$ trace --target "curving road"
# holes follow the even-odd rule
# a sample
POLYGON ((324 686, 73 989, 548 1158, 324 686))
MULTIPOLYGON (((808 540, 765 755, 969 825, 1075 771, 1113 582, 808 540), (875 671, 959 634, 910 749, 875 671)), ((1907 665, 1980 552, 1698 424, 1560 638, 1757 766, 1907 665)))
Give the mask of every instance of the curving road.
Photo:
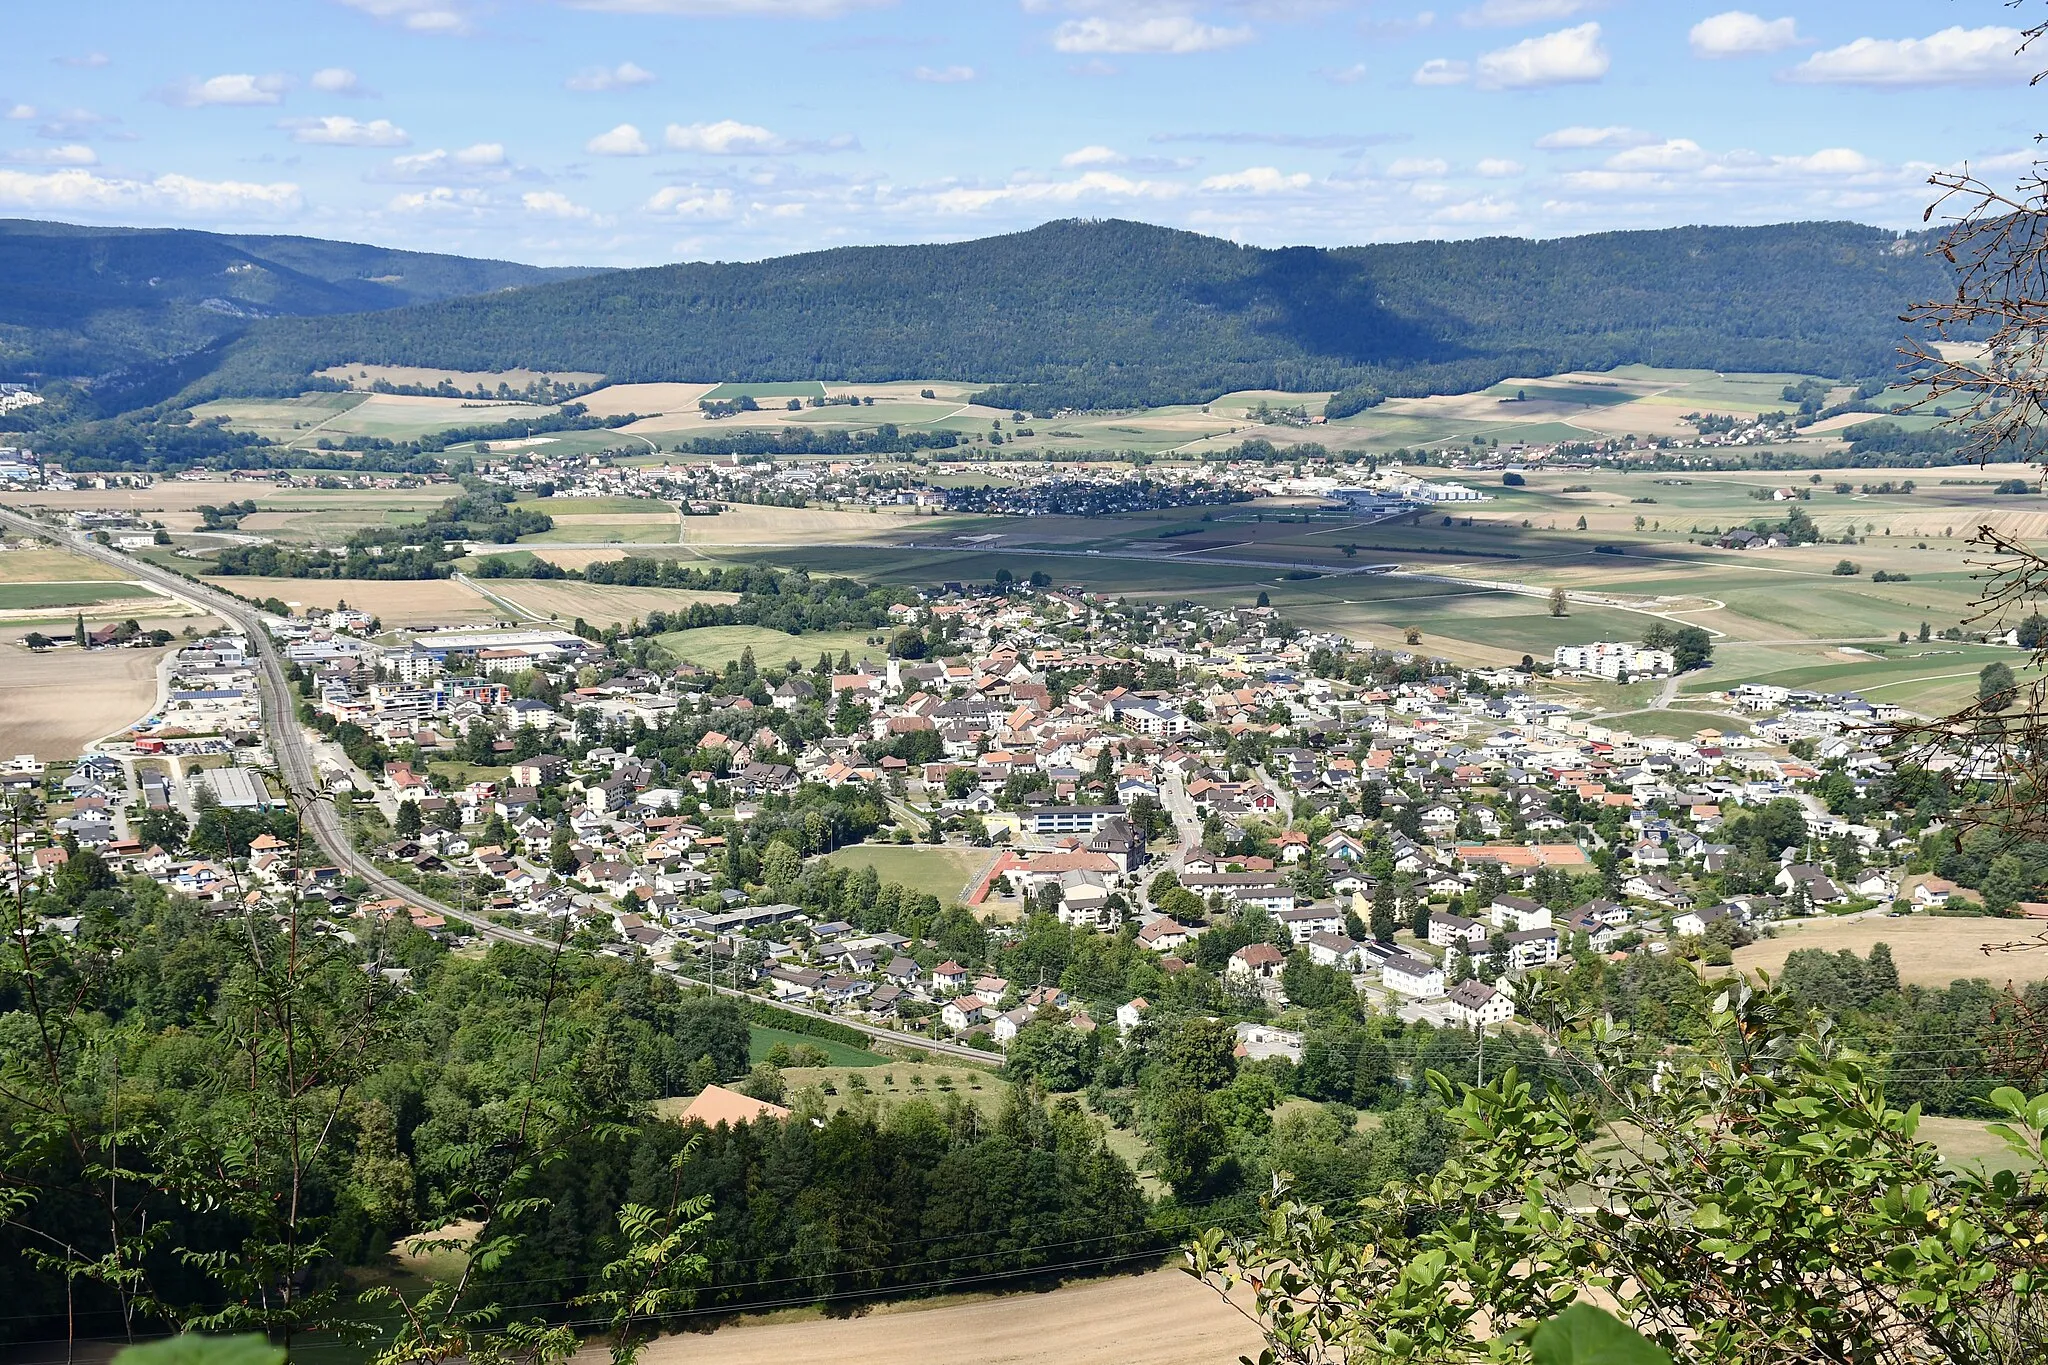
MULTIPOLYGON (((96 543, 88 534, 50 527, 11 509, 0 507, 0 525, 57 540, 76 553, 104 562, 242 627, 257 654, 264 710, 272 718, 267 734, 282 778, 295 797, 303 824, 334 863, 378 892, 468 926, 489 939, 543 949, 554 948, 553 940, 495 923, 477 913, 454 908, 390 876, 355 848, 345 822, 322 788, 305 731, 297 721, 293 695, 281 658, 256 609, 236 597, 96 543)), ((1001 1056, 830 1015, 795 1004, 777 1002, 776 1008, 825 1020, 883 1042, 990 1065, 1001 1056)), ((759 1002, 761 997, 728 986, 709 986, 718 994, 759 1002)))

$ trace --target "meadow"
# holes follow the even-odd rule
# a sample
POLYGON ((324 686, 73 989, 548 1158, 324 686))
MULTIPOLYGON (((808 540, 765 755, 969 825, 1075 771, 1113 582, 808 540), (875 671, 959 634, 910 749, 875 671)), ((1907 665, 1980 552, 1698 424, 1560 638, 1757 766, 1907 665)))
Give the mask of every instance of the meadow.
POLYGON ((113 566, 52 546, 9 542, 0 546, 0 584, 61 583, 68 584, 89 581, 118 581, 122 575, 113 566))
POLYGON ((697 603, 728 604, 738 600, 738 594, 725 592, 618 586, 555 580, 487 579, 475 582, 476 589, 514 607, 532 619, 569 622, 579 617, 600 627, 643 619, 652 611, 677 612, 697 603))
POLYGON ((139 584, 114 581, 102 581, 72 584, 46 582, 22 584, 0 582, 0 611, 85 607, 107 602, 149 598, 160 602, 162 598, 139 584))
POLYGON ((654 637, 655 643, 674 659, 708 669, 722 669, 728 661, 737 660, 746 650, 752 650, 758 667, 765 669, 793 658, 808 669, 822 653, 829 653, 836 661, 841 652, 849 652, 856 663, 864 658, 880 663, 887 659, 887 647, 870 643, 876 633, 867 631, 822 632, 793 635, 761 626, 718 626, 671 632, 654 637))
POLYGON ((1958 979, 1981 978, 2000 986, 2009 981, 2023 983, 2048 978, 2048 952, 1987 954, 1984 948, 2031 938, 2041 926, 2030 922, 1987 917, 1915 915, 1823 919, 1778 926, 1775 935, 1736 950, 1733 963, 1741 970, 1778 973, 1792 950, 1810 948, 1833 952, 1848 949, 1866 957, 1873 943, 1889 943, 1903 984, 1941 988, 1958 979))
POLYGON ((996 850, 920 845, 863 844, 844 847, 826 855, 826 860, 854 870, 872 865, 881 881, 898 883, 935 897, 943 904, 958 901, 997 856, 996 850))

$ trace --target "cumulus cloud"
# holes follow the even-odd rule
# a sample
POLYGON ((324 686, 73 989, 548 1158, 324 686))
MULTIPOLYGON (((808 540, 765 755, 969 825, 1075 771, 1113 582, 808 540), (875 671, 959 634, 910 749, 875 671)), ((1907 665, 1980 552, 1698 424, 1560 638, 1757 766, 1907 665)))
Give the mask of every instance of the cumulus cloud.
POLYGON ((978 73, 974 67, 965 65, 950 65, 938 68, 920 65, 911 72, 911 78, 922 83, 945 84, 955 84, 971 82, 977 79, 978 73))
POLYGON ((1480 56, 1476 64, 1476 83, 1482 89, 1530 89, 1569 83, 1596 82, 1608 72, 1610 57, 1601 43, 1601 25, 1590 22, 1523 41, 1480 56))
POLYGON ((622 123, 609 131, 591 138, 586 144, 586 151, 596 155, 611 156, 641 156, 650 154, 651 148, 638 128, 628 123, 622 123))
POLYGON ((1187 54, 1227 49, 1250 41, 1255 34, 1249 26, 1229 27, 1207 24, 1185 14, 1159 14, 1124 17, 1095 16, 1063 22, 1053 33, 1054 49, 1068 54, 1187 54))
POLYGON ((697 185, 663 187, 646 202, 648 211, 686 218, 719 219, 732 217, 736 210, 735 198, 728 187, 709 190, 697 185))
POLYGON ((1699 58, 1717 59, 1774 53, 1800 42, 1795 20, 1790 17, 1768 20, 1747 11, 1729 11, 1705 18, 1690 29, 1688 39, 1692 53, 1699 58))
POLYGON ((282 76, 236 73, 190 79, 179 85, 163 89, 157 93, 167 103, 183 107, 228 106, 267 106, 281 103, 287 83, 282 76))
POLYGON ((1125 156, 1109 147, 1101 145, 1089 145, 1069 153, 1061 158, 1061 165, 1070 168, 1098 165, 1119 165, 1125 162, 1125 156))
POLYGON ((89 166, 97 164, 98 158, 93 149, 87 145, 75 143, 46 148, 30 148, 13 151, 7 154, 5 160, 19 164, 70 166, 89 166))
POLYGON ((506 155, 504 145, 494 142, 475 144, 452 152, 438 148, 426 152, 393 158, 384 174, 374 177, 378 179, 439 182, 450 178, 497 179, 506 175, 506 155))
POLYGON ((527 192, 521 196, 521 202, 526 211, 533 214, 560 219, 591 222, 597 216, 588 208, 577 204, 558 191, 545 191, 527 192))
POLYGON ((341 4, 384 22, 395 24, 411 32, 432 36, 464 36, 474 31, 471 21, 461 9, 445 0, 338 0, 341 4))
POLYGON ((1178 197, 1183 191, 1180 185, 1170 182, 1136 179, 1108 171, 1092 171, 1066 181, 1024 181, 998 187, 952 187, 929 194, 925 201, 939 213, 971 213, 1006 204, 1068 203, 1089 199, 1162 199, 1178 197))
POLYGON ((669 149, 715 155, 763 154, 785 150, 785 141, 768 129, 728 119, 714 122, 686 125, 670 124, 665 131, 664 142, 669 149))
POLYGON ((410 139, 406 132, 388 120, 380 119, 364 122, 349 116, 330 115, 316 118, 286 120, 281 126, 292 130, 293 141, 306 144, 357 147, 394 147, 410 145, 410 139))
POLYGON ((1599 7, 1599 0, 1484 0, 1481 4, 1460 13, 1459 22, 1466 27, 1511 27, 1562 20, 1599 7))
POLYGON ((4 117, 9 120, 23 121, 37 118, 37 110, 34 106, 24 103, 15 103, 8 106, 4 112, 4 117))
POLYGON ((1311 177, 1306 173, 1284 173, 1273 167, 1262 166, 1247 168, 1241 171, 1207 177, 1198 183, 1202 191, 1262 194, 1281 193, 1306 189, 1311 184, 1311 177))
POLYGON ((1442 176, 1448 173, 1449 167, 1447 162, 1440 158, 1399 158, 1389 165, 1386 174, 1390 179, 1417 179, 1442 176))
POLYGON ((1435 58, 1424 62, 1412 75, 1412 83, 1419 86, 1445 86, 1462 84, 1470 79, 1470 69, 1467 63, 1461 60, 1435 58))
POLYGON ((1430 216, 1432 221, 1452 224, 1497 223, 1513 217, 1518 213, 1518 205, 1513 201, 1501 201, 1489 195, 1443 205, 1432 212, 1430 216))
POLYGON ((1318 68, 1315 73, 1333 84, 1349 86, 1364 80, 1369 74, 1368 67, 1363 63, 1356 63, 1342 68, 1318 68))
POLYGON ((1540 149, 1551 150, 1568 150, 1620 146, 1634 146, 1656 141, 1655 135, 1626 126, 1609 126, 1599 127, 1575 125, 1559 129, 1538 138, 1534 145, 1540 149))
POLYGON ((1824 148, 1808 154, 1763 155, 1750 150, 1712 151, 1689 139, 1673 138, 1617 151, 1597 169, 1567 172, 1561 178, 1566 187, 1583 192, 1669 195, 1681 192, 1806 182, 1834 199, 1845 185, 1881 189, 1896 181, 1898 188, 1916 187, 1924 180, 1925 168, 1890 168, 1854 149, 1843 147, 1824 148))
POLYGON ((565 80, 565 87, 573 91, 586 92, 606 92, 630 88, 652 83, 657 80, 656 75, 630 60, 611 67, 598 66, 582 68, 565 80))
POLYGON ((356 73, 348 68, 332 67, 315 71, 308 82, 314 90, 327 94, 348 97, 364 96, 370 93, 360 82, 356 73))
POLYGON ((490 197, 484 190, 436 186, 425 190, 399 194, 390 199, 388 207, 394 212, 418 214, 464 214, 475 217, 493 205, 490 197))
POLYGON ((151 213, 229 218, 255 217, 272 218, 296 214, 304 203, 297 184, 204 180, 177 174, 165 174, 149 179, 104 176, 86 169, 66 169, 42 173, 0 170, 0 206, 46 211, 127 215, 151 213))
POLYGON ((1827 148, 1805 156, 1778 156, 1772 158, 1773 164, 1784 169, 1817 175, 1860 175, 1879 169, 1879 163, 1851 148, 1827 148))
POLYGON ((1911 86, 2013 82, 2033 75, 2031 62, 2017 51, 2025 38, 2017 28, 1994 26, 1966 29, 1956 25, 1924 38, 1891 39, 1859 38, 1843 46, 1815 53, 1788 73, 1788 78, 1800 82, 1884 86, 1911 86))
POLYGON ((1707 154, 1699 144, 1689 139, 1673 138, 1620 151, 1605 161, 1606 168, 1621 171, 1641 171, 1694 169, 1707 164, 1707 154))
POLYGON ((1510 177, 1522 173, 1525 168, 1521 162, 1505 158, 1482 158, 1475 166, 1476 173, 1483 177, 1494 178, 1510 177))

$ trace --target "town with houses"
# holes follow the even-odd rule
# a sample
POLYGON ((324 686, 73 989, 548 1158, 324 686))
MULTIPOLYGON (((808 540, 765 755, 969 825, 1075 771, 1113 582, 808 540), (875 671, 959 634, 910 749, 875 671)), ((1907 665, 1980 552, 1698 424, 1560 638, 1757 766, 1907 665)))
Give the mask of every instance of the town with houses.
MULTIPOLYGON (((1518 979, 1575 955, 1671 955, 1712 964, 1789 917, 1902 912, 1977 893, 1910 869, 1929 830, 1896 817, 1834 813, 1893 772, 1882 745, 1897 709, 1859 697, 1744 684, 1712 699, 1753 719, 1750 731, 1649 738, 1601 724, 1525 669, 1460 670, 1410 650, 1295 629, 1271 606, 1133 605, 1081 588, 1007 583, 934 587, 890 608, 891 629, 938 641, 930 657, 806 662, 801 635, 787 660, 747 657, 721 672, 653 660, 564 629, 506 625, 385 631, 364 611, 263 615, 297 690, 298 718, 264 716, 252 641, 223 629, 171 652, 159 711, 69 766, 18 756, 0 770, 0 790, 42 818, 16 835, 12 858, 29 876, 56 876, 79 849, 204 902, 244 904, 292 894, 326 903, 333 932, 396 915, 462 946, 473 929, 355 880, 260 822, 286 806, 265 727, 301 723, 315 731, 320 793, 349 815, 360 846, 398 880, 535 935, 585 934, 601 951, 864 1024, 998 1051, 1048 1008, 1079 1030, 1136 1028, 1150 1007, 1146 997, 1075 999, 1056 983, 1002 980, 924 938, 792 900, 793 871, 822 856, 857 869, 863 847, 957 852, 961 903, 997 938, 1026 932, 1035 915, 1124 940, 1152 956, 1161 982, 1193 972, 1237 1013, 1247 1055, 1297 1055, 1287 981, 1297 962, 1342 972, 1371 1007, 1447 1027, 1509 1027, 1518 979), (222 823, 218 811, 247 817, 204 857, 150 836, 222 823), (1763 860, 1753 829, 1765 817, 1793 831, 1763 860)), ((1609 679, 1670 675, 1673 654, 1624 641, 1559 647, 1547 673, 1609 679)))

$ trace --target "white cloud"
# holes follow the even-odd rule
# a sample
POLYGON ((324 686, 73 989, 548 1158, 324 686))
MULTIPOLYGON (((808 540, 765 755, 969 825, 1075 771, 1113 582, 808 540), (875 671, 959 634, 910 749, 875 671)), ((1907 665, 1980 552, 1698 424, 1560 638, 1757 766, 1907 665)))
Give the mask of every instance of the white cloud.
POLYGON ((911 72, 911 78, 922 83, 953 84, 972 82, 977 79, 978 73, 974 67, 963 65, 950 65, 940 68, 920 65, 911 72))
POLYGON ((207 181, 171 173, 148 179, 108 177, 80 168, 42 173, 0 170, 0 205, 41 211, 98 212, 113 214, 160 213, 217 217, 280 217, 296 213, 304 204, 298 185, 289 183, 262 184, 233 181, 207 181))
POLYGON ((1460 60, 1436 58, 1424 62, 1413 74, 1412 83, 1419 86, 1445 86, 1463 84, 1471 77, 1468 64, 1460 60))
POLYGON ((1062 22, 1052 35, 1055 50, 1071 54, 1187 54, 1226 49, 1250 41, 1254 34, 1249 26, 1226 27, 1206 24, 1182 13, 1125 17, 1098 16, 1062 22))
POLYGON ((577 204, 556 190, 528 192, 522 195, 521 202, 529 213, 555 218, 580 221, 591 221, 597 216, 588 208, 577 204))
POLYGON ((1249 167, 1241 171, 1207 177, 1198 184, 1202 191, 1272 194, 1306 189, 1311 183, 1311 176, 1305 173, 1283 173, 1274 167, 1249 167))
POLYGON ((411 32, 432 36, 464 36, 474 31, 471 21, 460 9, 444 0, 338 0, 344 5, 384 22, 396 24, 411 32))
POLYGON ((622 123, 609 131, 591 138, 586 144, 586 150, 592 154, 608 156, 640 156, 649 154, 650 148, 643 135, 634 125, 622 123))
POLYGON ((1667 139, 1660 142, 1627 149, 1617 153, 1604 163, 1608 169, 1620 171, 1650 171, 1695 169, 1708 163, 1708 156, 1698 143, 1688 139, 1667 139))
POLYGON ((1860 175, 1879 169, 1879 164, 1858 151, 1846 148, 1827 148, 1805 156, 1777 156, 1772 158, 1773 164, 1788 170, 1817 175, 1860 175))
POLYGON ((97 155, 91 147, 75 143, 46 148, 27 148, 8 153, 5 159, 18 164, 29 164, 71 166, 90 166, 98 163, 97 155))
POLYGON ((893 4, 896 0, 567 0, 571 8, 619 13, 708 17, 834 18, 862 9, 884 8, 893 4))
POLYGON ((1441 206, 1430 214, 1431 221, 1456 224, 1475 223, 1497 223, 1514 217, 1518 212, 1518 205, 1513 201, 1501 201, 1489 195, 1441 206))
POLYGON ((764 154, 786 149, 784 141, 771 131, 761 127, 726 119, 715 122, 686 125, 670 124, 665 131, 664 142, 671 149, 717 155, 764 154))
POLYGON ((1522 173, 1525 168, 1523 164, 1515 160, 1504 158, 1482 158, 1475 166, 1476 173, 1483 177, 1494 178, 1510 177, 1522 173))
POLYGON ((1069 153, 1061 158, 1061 165, 1071 168, 1096 165, 1120 165, 1126 160, 1124 155, 1107 146, 1099 145, 1089 145, 1069 153))
POLYGON ((735 213, 735 202, 731 189, 725 188, 707 191, 700 185, 665 187, 650 198, 646 206, 650 211, 688 218, 728 219, 735 213))
POLYGON ((1561 84, 1597 81, 1609 71, 1609 55, 1600 42, 1601 25, 1590 22, 1523 41, 1483 55, 1476 62, 1477 84, 1484 89, 1529 89, 1561 84))
POLYGON ((1443 176, 1449 172, 1448 162, 1440 158, 1409 157, 1395 160, 1387 169, 1387 177, 1394 179, 1417 179, 1443 176))
POLYGON ((1485 0, 1480 4, 1459 14, 1459 22, 1466 27, 1511 27, 1562 20, 1599 7, 1598 0, 1485 0))
POLYGON ((1754 13, 1737 10, 1714 15, 1695 24, 1688 33, 1690 49, 1697 58, 1715 59, 1774 53, 1800 42, 1795 20, 1791 16, 1767 21, 1754 13))
POLYGON ((1334 84, 1351 86, 1363 80, 1369 75, 1368 67, 1363 63, 1356 63, 1340 69, 1319 68, 1317 74, 1334 84))
POLYGON ((402 213, 478 215, 493 204, 487 192, 472 188, 459 189, 445 186, 436 186, 425 190, 393 196, 388 206, 393 211, 402 213))
POLYGON ((287 120, 282 126, 293 130, 293 141, 306 144, 358 147, 395 147, 409 145, 410 139, 406 132, 388 120, 380 119, 364 122, 349 116, 330 115, 316 118, 287 120))
POLYGON ((931 194, 927 202, 940 213, 971 213, 1002 204, 1069 203, 1086 199, 1164 199, 1177 197, 1184 191, 1180 185, 1169 182, 1134 179, 1109 171, 1092 171, 1066 181, 1025 181, 999 187, 954 187, 931 194))
POLYGON ((38 112, 34 106, 24 103, 16 103, 7 108, 4 115, 5 119, 21 121, 35 119, 38 112))
POLYGON ((475 144, 452 152, 442 149, 394 158, 389 165, 387 173, 376 178, 410 181, 441 181, 449 178, 496 179, 505 175, 506 154, 503 144, 493 142, 475 144))
POLYGON ((630 60, 613 67, 586 67, 571 75, 564 83, 567 89, 582 92, 604 92, 630 88, 652 83, 658 79, 654 74, 630 60))
POLYGON ((165 102, 186 107, 225 106, 266 106, 280 104, 286 87, 284 78, 277 75, 258 75, 237 73, 219 75, 204 79, 193 79, 158 92, 165 102))
POLYGON ((1634 146, 1656 141, 1655 135, 1633 128, 1619 125, 1600 127, 1576 125, 1559 129, 1538 138, 1534 145, 1545 150, 1578 149, 1611 146, 1634 146))
POLYGON ((1995 26, 1966 29, 1957 25, 1923 38, 1887 40, 1863 37, 1843 46, 1816 53, 1788 73, 1788 79, 1804 82, 1893 86, 1990 83, 2020 80, 2032 76, 2032 62, 2017 52, 2025 37, 2017 29, 1995 26))
POLYGON ((312 88, 326 94, 345 96, 357 96, 369 93, 361 86, 357 73, 347 68, 332 67, 314 71, 309 82, 312 88))
POLYGON ((110 65, 110 59, 104 52, 92 51, 83 54, 59 56, 53 59, 57 64, 74 68, 100 68, 110 65))

